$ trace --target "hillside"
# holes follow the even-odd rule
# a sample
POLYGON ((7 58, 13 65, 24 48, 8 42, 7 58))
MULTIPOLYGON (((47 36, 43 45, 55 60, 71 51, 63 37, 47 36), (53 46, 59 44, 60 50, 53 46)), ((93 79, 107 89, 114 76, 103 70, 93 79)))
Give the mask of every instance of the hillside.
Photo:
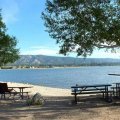
POLYGON ((87 65, 120 65, 120 61, 119 59, 115 59, 101 58, 103 59, 99 58, 85 58, 87 59, 81 58, 65 57, 57 57, 53 56, 37 55, 21 55, 19 60, 18 60, 13 64, 11 64, 17 66, 21 65, 36 66, 40 66, 44 65, 42 66, 46 65, 45 66, 49 65, 54 66, 72 66, 87 65))

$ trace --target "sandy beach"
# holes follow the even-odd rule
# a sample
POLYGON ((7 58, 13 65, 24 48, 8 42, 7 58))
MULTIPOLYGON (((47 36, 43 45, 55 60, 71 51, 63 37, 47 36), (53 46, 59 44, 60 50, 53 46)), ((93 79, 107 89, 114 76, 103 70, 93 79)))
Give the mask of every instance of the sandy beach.
POLYGON ((118 100, 113 100, 113 102, 112 103, 108 103, 102 100, 100 96, 96 96, 98 97, 92 95, 90 96, 81 96, 79 97, 80 101, 77 105, 73 104, 74 97, 71 94, 71 90, 69 89, 63 89, 53 88, 40 86, 30 85, 31 84, 14 83, 8 82, 8 86, 10 87, 23 86, 32 86, 32 88, 25 89, 27 90, 25 91, 29 91, 31 97, 36 93, 38 92, 44 97, 45 101, 44 105, 40 106, 30 106, 26 105, 26 100, 20 100, 16 101, 10 100, 1 100, 0 103, 0 120, 120 120, 120 99, 118 100))
POLYGON ((30 87, 29 86, 33 88, 29 88, 25 90, 25 91, 29 91, 31 96, 32 95, 33 95, 38 92, 43 96, 71 96, 71 90, 69 89, 64 89, 56 88, 46 87, 34 85, 29 84, 15 83, 8 82, 8 86, 11 87, 21 86, 26 87, 26 86, 30 87))

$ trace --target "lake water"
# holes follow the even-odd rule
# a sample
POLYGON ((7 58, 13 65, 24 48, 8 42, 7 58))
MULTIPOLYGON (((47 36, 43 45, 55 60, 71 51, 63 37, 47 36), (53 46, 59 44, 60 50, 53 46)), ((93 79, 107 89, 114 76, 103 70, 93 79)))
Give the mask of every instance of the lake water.
POLYGON ((97 84, 110 83, 110 84, 114 82, 120 82, 120 76, 111 76, 107 74, 112 73, 116 73, 120 74, 120 66, 96 66, 94 67, 88 67, 70 68, 59 68, 41 69, 25 69, 19 70, 21 69, 4 70, 0 70, 0 81, 11 82, 17 82, 28 83, 36 85, 40 85, 45 86, 63 88, 69 88, 74 85, 77 84, 83 85, 84 84, 97 84))

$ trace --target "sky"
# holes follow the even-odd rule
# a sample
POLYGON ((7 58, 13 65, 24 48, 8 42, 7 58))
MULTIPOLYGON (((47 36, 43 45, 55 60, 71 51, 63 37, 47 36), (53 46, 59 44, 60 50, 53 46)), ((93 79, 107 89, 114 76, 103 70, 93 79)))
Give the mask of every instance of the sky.
MULTIPOLYGON (((41 17, 41 12, 43 12, 45 8, 45 1, 47 0, 0 0, 0 9, 2 9, 2 14, 3 20, 5 23, 8 29, 8 31, 7 31, 9 35, 14 36, 16 37, 18 41, 17 48, 21 49, 20 50, 20 54, 23 55, 40 55, 59 56, 64 56, 59 54, 59 44, 56 44, 56 40, 51 38, 50 38, 49 34, 45 31, 46 29, 44 25, 44 22, 41 17)), ((120 58, 120 51, 117 51, 117 53, 105 52, 103 51, 105 50, 95 50, 91 56, 88 57, 91 58, 120 58)), ((72 54, 72 53, 67 56, 71 57, 76 57, 76 54, 72 54)))

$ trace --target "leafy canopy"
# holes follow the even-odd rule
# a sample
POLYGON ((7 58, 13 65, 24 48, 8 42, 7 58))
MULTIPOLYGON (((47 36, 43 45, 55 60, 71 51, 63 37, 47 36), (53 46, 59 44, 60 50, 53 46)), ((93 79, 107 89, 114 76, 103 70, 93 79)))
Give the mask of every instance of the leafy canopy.
POLYGON ((93 50, 97 48, 99 49, 103 48, 113 50, 120 47, 120 0, 47 0, 46 3, 46 8, 44 12, 42 14, 42 18, 44 19, 45 25, 50 36, 55 39, 60 46, 60 53, 64 54, 65 55, 70 52, 75 52, 79 56, 81 55, 85 57, 92 54, 93 50))
POLYGON ((17 42, 16 38, 12 36, 12 37, 6 33, 7 31, 6 26, 2 20, 1 11, 0 9, 0 66, 2 66, 8 63, 11 63, 16 61, 19 57, 19 51, 20 50, 16 49, 17 42))

